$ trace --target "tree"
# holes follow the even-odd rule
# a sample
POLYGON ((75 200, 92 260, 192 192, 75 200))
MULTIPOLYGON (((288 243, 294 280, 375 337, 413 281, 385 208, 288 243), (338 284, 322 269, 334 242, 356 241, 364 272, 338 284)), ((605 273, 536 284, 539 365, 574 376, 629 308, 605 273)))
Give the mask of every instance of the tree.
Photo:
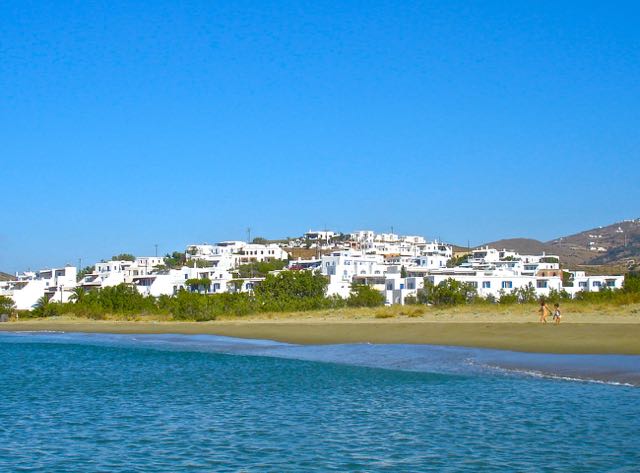
POLYGON ((198 279, 188 279, 184 282, 186 286, 190 287, 191 292, 199 292, 204 291, 204 294, 208 292, 211 285, 211 280, 205 277, 198 279))
POLYGON ((514 304, 518 302, 518 297, 515 291, 508 291, 508 292, 503 289, 500 289, 499 294, 499 304, 514 304))
POLYGON ((401 267, 400 276, 402 278, 407 278, 408 276, 406 268, 403 264, 401 267))
POLYGON ((73 291, 69 298, 70 301, 77 303, 82 303, 84 299, 86 292, 84 288, 82 287, 75 287, 73 291))
POLYGON ((255 237, 252 241, 251 243, 255 244, 259 244, 264 245, 268 244, 270 242, 268 240, 262 237, 255 237))
POLYGON ((477 297, 477 291, 475 287, 469 283, 461 282, 451 278, 441 281, 438 285, 434 285, 430 279, 425 278, 425 286, 423 290, 419 292, 418 297, 420 301, 436 305, 456 305, 470 302, 477 297))
POLYGON ((446 267, 451 268, 455 267, 467 262, 469 257, 468 253, 467 255, 464 255, 456 257, 455 256, 449 259, 446 264, 446 267))
POLYGON ((113 256, 112 255, 112 260, 117 261, 135 261, 136 257, 134 255, 127 253, 124 253, 113 256))
POLYGON ((92 274, 95 270, 95 266, 87 266, 78 271, 77 276, 77 281, 79 281, 83 279, 87 274, 92 274))
POLYGON ((178 268, 186 265, 186 255, 182 252, 175 251, 171 254, 167 253, 164 257, 164 262, 167 268, 171 269, 174 268, 178 268))
POLYGON ((352 286, 350 296, 347 300, 347 305, 350 307, 374 307, 384 305, 385 301, 385 296, 379 291, 367 285, 362 285, 354 284, 352 286))
POLYGON ((236 272, 237 272, 238 277, 242 278, 255 277, 265 277, 269 272, 283 269, 287 265, 287 260, 272 260, 270 261, 265 261, 248 264, 244 264, 239 266, 236 272))
POLYGON ((520 287, 514 291, 517 298, 517 302, 522 303, 531 303, 537 301, 537 296, 535 288, 534 289, 533 284, 529 283, 528 285, 520 287))
POLYGON ((309 310, 322 308, 331 302, 325 296, 328 281, 324 276, 308 271, 284 271, 277 274, 268 274, 265 279, 255 286, 253 293, 256 301, 264 311, 309 310))
POLYGON ((640 272, 628 272, 625 276, 623 286, 623 292, 628 293, 640 293, 640 272))
POLYGON ((48 317, 55 316, 59 315, 59 304, 50 301, 47 296, 43 296, 39 298, 32 312, 39 317, 48 317))
POLYGON ((309 271, 284 271, 276 275, 270 274, 266 276, 265 280, 256 286, 255 291, 256 296, 268 299, 286 299, 323 298, 325 294, 328 283, 327 279, 323 276, 309 271))
POLYGON ((0 296, 0 315, 5 314, 9 316, 10 316, 14 313, 15 309, 15 304, 13 300, 9 297, 5 296, 0 296))

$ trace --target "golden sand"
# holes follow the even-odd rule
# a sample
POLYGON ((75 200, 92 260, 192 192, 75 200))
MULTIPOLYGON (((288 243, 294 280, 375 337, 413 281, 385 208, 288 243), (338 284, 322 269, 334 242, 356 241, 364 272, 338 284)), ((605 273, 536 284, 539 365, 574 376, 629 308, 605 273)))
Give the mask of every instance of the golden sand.
POLYGON ((539 323, 535 308, 517 307, 511 310, 494 311, 468 308, 463 309, 435 310, 385 308, 288 314, 271 314, 242 318, 226 319, 209 322, 184 322, 151 320, 140 317, 136 320, 111 320, 97 321, 80 318, 66 317, 43 319, 30 319, 0 324, 0 330, 15 331, 46 331, 124 333, 214 334, 242 338, 267 339, 300 344, 372 343, 453 345, 502 349, 526 352, 640 354, 640 310, 636 307, 598 309, 582 313, 566 310, 561 325, 539 323))

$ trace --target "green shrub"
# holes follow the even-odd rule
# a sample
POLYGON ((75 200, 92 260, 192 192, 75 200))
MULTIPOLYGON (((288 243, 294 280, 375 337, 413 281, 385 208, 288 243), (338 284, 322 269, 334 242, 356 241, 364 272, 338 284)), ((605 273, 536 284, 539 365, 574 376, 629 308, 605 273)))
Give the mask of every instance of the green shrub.
POLYGON ((435 286, 429 279, 425 279, 425 288, 418 293, 418 299, 420 302, 427 303, 434 305, 457 305, 472 302, 477 299, 477 291, 475 287, 469 283, 461 282, 449 277, 435 286))
POLYGON ((385 301, 385 296, 379 291, 367 285, 352 285, 350 296, 346 301, 347 306, 352 307, 375 307, 384 305, 385 301))

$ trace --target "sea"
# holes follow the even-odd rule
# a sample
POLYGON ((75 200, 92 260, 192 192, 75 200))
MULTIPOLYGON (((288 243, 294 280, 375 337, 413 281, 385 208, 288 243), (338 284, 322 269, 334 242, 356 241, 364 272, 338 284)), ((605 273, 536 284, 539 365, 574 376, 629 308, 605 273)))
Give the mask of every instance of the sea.
POLYGON ((0 334, 0 472, 452 472, 465 471, 554 472, 640 472, 640 357, 604 355, 547 355, 427 345, 374 345, 370 344, 303 346, 260 340, 245 340, 206 335, 129 335, 25 332, 0 334))

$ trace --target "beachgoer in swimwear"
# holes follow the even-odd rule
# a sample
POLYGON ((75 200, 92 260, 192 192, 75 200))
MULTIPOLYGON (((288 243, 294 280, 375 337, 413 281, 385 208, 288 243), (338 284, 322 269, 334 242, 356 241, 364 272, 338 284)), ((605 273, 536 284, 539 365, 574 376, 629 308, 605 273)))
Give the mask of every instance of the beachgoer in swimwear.
POLYGON ((544 302, 541 302, 540 310, 539 308, 540 317, 539 321, 546 324, 547 320, 546 319, 550 312, 550 311, 545 302, 543 301, 544 302))
POLYGON ((559 324, 560 324, 561 318, 561 313, 558 302, 554 306, 553 320, 554 319, 556 325, 559 324))

